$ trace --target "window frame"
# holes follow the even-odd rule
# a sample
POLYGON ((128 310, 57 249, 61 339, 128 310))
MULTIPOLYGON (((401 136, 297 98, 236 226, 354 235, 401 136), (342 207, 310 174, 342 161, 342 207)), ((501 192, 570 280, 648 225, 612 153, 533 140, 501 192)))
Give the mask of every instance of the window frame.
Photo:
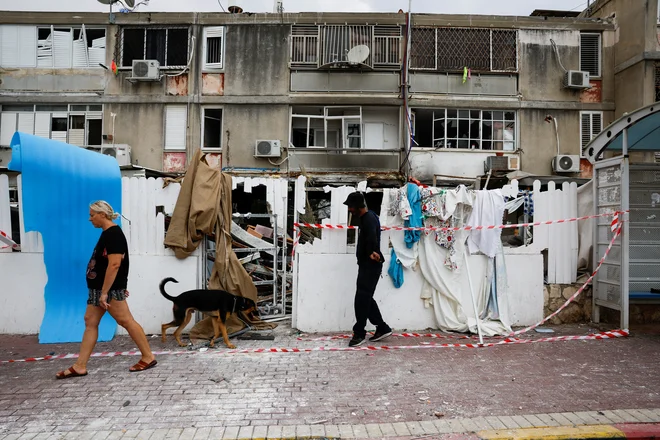
POLYGON ((422 110, 431 112, 431 125, 430 129, 432 146, 415 144, 414 148, 429 149, 436 151, 455 151, 468 152, 472 151, 495 152, 515 152, 519 150, 519 116, 518 111, 510 109, 475 109, 439 107, 425 108, 421 107, 412 109, 415 115, 412 130, 417 141, 419 130, 415 125, 420 122, 416 112, 422 110), (479 137, 460 138, 461 121, 468 121, 468 133, 470 129, 469 125, 474 121, 479 121, 479 137), (492 130, 489 138, 484 138, 484 123, 491 123, 492 130), (501 123, 502 139, 495 139, 495 123, 501 123), (437 138, 436 127, 436 122, 441 122, 444 130, 443 136, 437 138), (456 136, 449 136, 449 125, 452 121, 456 121, 456 136), (506 139, 507 124, 513 124, 512 139, 506 139), (469 147, 471 141, 478 141, 478 147, 474 148, 469 147), (468 142, 468 147, 459 147, 462 141, 468 142), (490 142, 491 148, 483 148, 484 142, 490 142), (491 118, 484 119, 484 113, 491 113, 491 118), (507 119, 507 113, 513 113, 513 119, 507 119), (495 149, 496 143, 501 143, 502 149, 495 149), (502 113, 502 118, 495 118, 495 113, 502 113), (478 119, 472 116, 474 112, 479 112, 478 119), (449 142, 455 142, 457 146, 448 146, 449 142), (506 148, 507 144, 512 144, 511 150, 506 148), (455 112, 455 117, 449 114, 455 112), (438 117, 440 112, 444 116, 438 117), (468 116, 463 115, 466 111, 468 116))
POLYGON ((144 31, 143 42, 142 58, 135 58, 131 61, 139 60, 154 59, 156 58, 147 58, 147 31, 165 30, 165 64, 162 64, 158 67, 162 70, 179 70, 185 68, 190 58, 192 30, 190 26, 179 26, 173 25, 171 26, 122 26, 120 31, 119 52, 119 64, 118 69, 127 71, 132 69, 132 61, 129 66, 124 65, 125 33, 126 30, 140 30, 144 31), (167 61, 169 44, 169 30, 183 30, 187 30, 187 38, 185 64, 181 65, 169 65, 167 61))
POLYGON ((201 130, 200 147, 203 151, 214 152, 222 152, 223 148, 223 138, 225 117, 224 106, 202 106, 201 119, 201 130), (205 116, 206 110, 220 110, 222 114, 220 122, 220 147, 204 147, 205 131, 205 116))
POLYGON ((101 69, 100 63, 91 64, 89 58, 89 49, 95 46, 89 46, 89 41, 87 38, 87 31, 103 31, 105 40, 102 48, 103 52, 102 62, 106 63, 108 36, 108 29, 103 26, 87 26, 83 24, 77 25, 24 25, 0 24, 0 32, 3 26, 21 28, 31 28, 34 38, 34 47, 22 47, 26 42, 19 37, 17 41, 19 51, 23 52, 28 50, 34 54, 33 62, 29 63, 18 63, 15 65, 0 65, 0 68, 23 68, 46 69, 101 69), (53 49, 52 37, 56 29, 59 30, 66 29, 71 32, 71 43, 68 48, 70 57, 66 66, 56 65, 56 58, 53 49), (46 29, 50 30, 51 46, 50 56, 52 63, 48 66, 39 64, 39 30, 46 29), (76 31, 85 32, 85 40, 87 43, 87 66, 78 66, 74 65, 74 49, 76 40, 74 37, 76 31))
POLYGON ((584 153, 585 146, 590 142, 602 132, 604 128, 603 117, 603 111, 591 111, 580 111, 579 115, 579 128, 580 150, 579 154, 581 158, 587 158, 584 153), (583 117, 589 115, 590 138, 586 144, 583 143, 583 117), (593 116, 595 115, 600 116, 600 130, 594 134, 594 121, 593 116))
POLYGON ((20 124, 18 114, 33 114, 32 129, 33 136, 37 128, 37 115, 48 115, 49 120, 48 133, 48 139, 52 139, 53 130, 52 129, 53 118, 66 118, 67 123, 66 138, 65 142, 71 143, 71 116, 84 116, 85 120, 84 125, 84 145, 71 144, 84 148, 96 148, 100 149, 103 143, 102 135, 99 140, 99 144, 89 144, 89 120, 101 120, 101 135, 103 130, 103 124, 104 118, 103 105, 99 105, 102 110, 91 110, 90 106, 97 106, 97 104, 64 104, 67 110, 61 109, 57 109, 37 110, 37 107, 50 106, 60 106, 60 104, 30 104, 33 110, 15 110, 10 107, 17 105, 11 105, 0 106, 0 116, 4 113, 12 113, 16 114, 16 130, 20 124), (85 110, 74 108, 79 106, 86 106, 85 110), (9 110, 5 109, 10 106, 9 110))
POLYGON ((364 149, 364 121, 363 106, 349 105, 347 106, 311 106, 322 111, 323 115, 294 113, 293 106, 290 108, 289 129, 289 145, 295 149, 307 149, 311 150, 318 149, 324 149, 341 153, 347 151, 364 149), (294 119, 301 119, 306 120, 306 147, 296 147, 293 142, 294 119), (337 141, 340 143, 336 148, 326 148, 328 133, 338 131, 337 141), (310 130, 314 135, 314 143, 318 142, 316 134, 320 130, 323 134, 323 145, 310 145, 310 130), (348 126, 359 124, 359 136, 348 136, 348 126), (350 139, 355 139, 359 139, 359 148, 352 148, 348 146, 350 139), (330 114, 342 110, 344 111, 351 110, 356 114, 341 115, 337 115, 330 114), (312 126, 311 119, 320 120, 323 124, 322 128, 312 126), (339 127, 328 127, 328 122, 339 122, 339 127))
POLYGON ((224 67, 225 56, 226 26, 205 26, 203 32, 203 56, 202 71, 222 71, 224 67), (220 38, 221 40, 220 49, 221 51, 219 63, 209 63, 207 58, 208 40, 210 38, 220 38), (221 36, 215 35, 209 36, 209 31, 215 32, 219 32, 221 36))
POLYGON ((597 52, 598 64, 598 75, 593 75, 589 74, 590 79, 602 79, 602 34, 595 32, 580 32, 579 39, 579 69, 584 72, 582 63, 583 47, 582 38, 584 35, 593 36, 598 36, 598 48, 597 52))

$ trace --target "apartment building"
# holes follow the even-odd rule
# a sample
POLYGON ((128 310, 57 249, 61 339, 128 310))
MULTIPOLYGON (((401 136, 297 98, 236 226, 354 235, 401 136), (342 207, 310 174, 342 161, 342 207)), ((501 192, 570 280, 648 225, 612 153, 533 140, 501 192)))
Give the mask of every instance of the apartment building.
POLYGON ((535 175, 590 176, 591 166, 581 158, 581 148, 615 117, 617 96, 623 93, 615 82, 615 44, 620 36, 611 17, 564 16, 548 13, 524 17, 383 13, 168 13, 53 13, 1 12, 0 17, 0 169, 10 161, 9 140, 17 130, 116 155, 119 162, 170 172, 184 172, 192 152, 201 147, 211 160, 234 173, 304 173, 338 183, 366 179, 390 180, 404 174, 429 183, 434 179, 471 182, 482 176, 519 170, 535 175))

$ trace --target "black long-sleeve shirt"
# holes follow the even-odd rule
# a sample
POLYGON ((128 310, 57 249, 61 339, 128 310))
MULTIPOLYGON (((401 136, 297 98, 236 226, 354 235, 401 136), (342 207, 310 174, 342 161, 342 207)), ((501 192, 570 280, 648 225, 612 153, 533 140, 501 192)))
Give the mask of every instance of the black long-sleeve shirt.
POLYGON ((381 231, 380 222, 378 216, 372 211, 368 211, 360 217, 359 233, 358 236, 356 254, 359 265, 369 261, 376 262, 370 259, 370 255, 374 252, 377 252, 380 256, 380 262, 385 261, 380 249, 381 231))

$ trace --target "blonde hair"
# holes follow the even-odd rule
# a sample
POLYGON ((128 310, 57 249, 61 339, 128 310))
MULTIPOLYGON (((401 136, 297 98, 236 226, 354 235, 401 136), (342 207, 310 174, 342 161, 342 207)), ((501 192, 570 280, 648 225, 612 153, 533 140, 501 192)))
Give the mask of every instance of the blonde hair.
POLYGON ((102 200, 100 200, 90 204, 90 209, 95 212, 104 214, 108 219, 113 220, 117 219, 119 216, 107 202, 102 200))

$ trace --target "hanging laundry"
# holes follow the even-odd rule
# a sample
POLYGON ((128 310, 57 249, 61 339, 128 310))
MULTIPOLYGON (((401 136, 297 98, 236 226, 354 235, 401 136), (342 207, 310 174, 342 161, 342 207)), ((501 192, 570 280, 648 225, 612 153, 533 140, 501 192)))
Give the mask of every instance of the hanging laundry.
MULTIPOLYGON (((407 183, 407 199, 410 204, 412 212, 409 218, 405 221, 404 225, 407 227, 423 227, 423 222, 421 204, 421 197, 419 187, 411 183, 407 183)), ((412 248, 415 243, 419 241, 421 235, 420 231, 413 231, 407 230, 405 233, 405 239, 407 248, 412 248)))
POLYGON ((391 258, 388 273, 392 279, 393 283, 396 288, 400 288, 404 281, 403 267, 401 263, 398 259, 395 251, 392 247, 391 254, 391 258))
POLYGON ((468 73, 468 68, 466 67, 464 67, 463 78, 463 84, 467 81, 468 73))
POLYGON ((389 206, 388 215, 393 216, 400 215, 403 220, 407 220, 410 216, 412 214, 412 210, 407 196, 407 189, 408 188, 404 187, 397 190, 391 191, 390 194, 389 206))
MULTIPOLYGON (((500 190, 481 190, 475 192, 475 201, 472 207, 473 210, 466 225, 473 227, 480 226, 498 226, 502 225, 505 206, 504 199, 500 190)), ((479 251, 491 258, 494 257, 501 242, 501 228, 495 228, 493 229, 473 230, 469 232, 468 243, 468 248, 471 254, 473 254, 479 251)))

